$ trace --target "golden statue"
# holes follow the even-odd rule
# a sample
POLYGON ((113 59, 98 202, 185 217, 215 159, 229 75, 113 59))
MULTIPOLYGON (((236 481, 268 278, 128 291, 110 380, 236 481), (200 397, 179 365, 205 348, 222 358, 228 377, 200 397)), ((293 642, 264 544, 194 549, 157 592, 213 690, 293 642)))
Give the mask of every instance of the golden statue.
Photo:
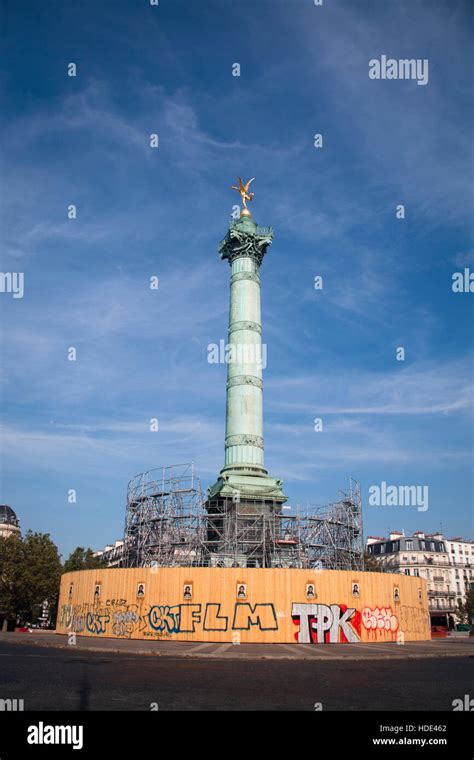
POLYGON ((252 201, 254 194, 253 192, 248 192, 250 184, 254 181, 255 178, 250 179, 245 185, 239 176, 239 186, 231 186, 231 188, 237 191, 241 195, 242 203, 244 207, 243 211, 241 212, 241 216, 251 216, 251 212, 247 207, 247 201, 252 201))

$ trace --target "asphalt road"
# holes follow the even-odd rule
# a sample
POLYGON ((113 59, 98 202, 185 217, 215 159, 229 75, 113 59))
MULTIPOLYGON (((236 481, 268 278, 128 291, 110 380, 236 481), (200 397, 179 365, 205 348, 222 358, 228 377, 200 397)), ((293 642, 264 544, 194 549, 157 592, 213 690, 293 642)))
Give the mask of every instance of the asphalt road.
POLYGON ((472 692, 474 677, 474 656, 465 656, 444 658, 329 661, 293 660, 236 660, 151 657, 121 653, 100 653, 11 644, 0 642, 0 698, 24 699, 24 710, 149 710, 154 702, 160 711, 181 710, 277 710, 314 711, 316 703, 321 703, 323 710, 418 710, 452 711, 452 701, 472 692))

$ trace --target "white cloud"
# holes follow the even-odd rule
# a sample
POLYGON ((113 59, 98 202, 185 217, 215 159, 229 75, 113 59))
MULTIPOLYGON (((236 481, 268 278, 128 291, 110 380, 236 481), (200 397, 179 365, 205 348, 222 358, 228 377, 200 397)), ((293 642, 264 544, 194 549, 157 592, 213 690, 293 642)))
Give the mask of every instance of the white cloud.
POLYGON ((417 362, 404 368, 395 359, 393 369, 385 372, 371 372, 352 369, 348 374, 341 366, 336 373, 307 374, 302 376, 273 378, 266 384, 272 395, 272 410, 305 412, 309 414, 380 415, 403 415, 420 416, 458 413, 471 414, 473 399, 473 359, 469 356, 460 359, 417 362), (297 400, 290 399, 290 395, 297 396, 297 400))

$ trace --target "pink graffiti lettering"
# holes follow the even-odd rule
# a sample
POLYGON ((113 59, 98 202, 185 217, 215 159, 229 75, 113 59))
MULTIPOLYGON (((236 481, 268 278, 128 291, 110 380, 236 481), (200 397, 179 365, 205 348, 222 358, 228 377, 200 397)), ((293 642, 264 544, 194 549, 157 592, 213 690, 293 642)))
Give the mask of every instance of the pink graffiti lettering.
POLYGON ((398 618, 392 611, 390 607, 386 608, 378 608, 372 609, 366 606, 362 611, 362 623, 367 630, 382 630, 395 632, 398 628, 398 618))

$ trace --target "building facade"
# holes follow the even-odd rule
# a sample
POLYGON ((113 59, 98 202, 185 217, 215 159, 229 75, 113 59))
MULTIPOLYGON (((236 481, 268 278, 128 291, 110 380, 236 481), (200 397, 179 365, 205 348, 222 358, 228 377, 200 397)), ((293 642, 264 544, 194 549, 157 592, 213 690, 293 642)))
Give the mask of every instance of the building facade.
POLYGON ((124 563, 124 539, 114 541, 116 542, 112 545, 107 545, 101 550, 97 550, 92 556, 103 559, 108 567, 122 567, 124 563))
POLYGON ((474 541, 468 541, 462 538, 459 537, 451 539, 446 539, 445 543, 450 562, 450 581, 451 587, 455 595, 456 605, 465 602, 467 594, 474 586, 474 541))
POLYGON ((460 539, 447 540, 442 533, 426 534, 420 530, 408 537, 402 532, 391 532, 388 538, 370 536, 367 540, 367 551, 387 572, 396 572, 425 579, 427 583, 430 615, 434 624, 451 626, 459 620, 458 611, 459 602, 464 603, 469 589, 474 586, 474 543, 460 539))
POLYGON ((12 534, 21 535, 19 519, 14 511, 10 506, 4 504, 0 506, 0 538, 6 538, 12 534))

